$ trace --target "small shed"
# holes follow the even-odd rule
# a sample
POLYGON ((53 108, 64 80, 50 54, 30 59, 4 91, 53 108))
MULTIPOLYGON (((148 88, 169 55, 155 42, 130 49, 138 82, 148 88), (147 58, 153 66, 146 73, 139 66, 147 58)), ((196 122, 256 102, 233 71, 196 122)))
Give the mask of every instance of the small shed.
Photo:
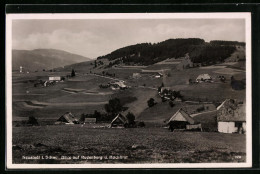
POLYGON ((110 127, 124 127, 128 122, 127 118, 121 114, 118 114, 111 122, 110 127))
POLYGON ((245 108, 245 104, 237 104, 237 102, 235 100, 231 99, 226 99, 221 105, 217 107, 217 118, 218 128, 218 132, 225 133, 238 133, 242 134, 246 132, 246 119, 245 108))
POLYGON ((187 113, 181 108, 169 119, 168 123, 169 127, 170 128, 172 132, 175 129, 191 130, 195 129, 202 130, 201 124, 197 122, 187 113))
POLYGON ((196 78, 196 82, 207 82, 212 81, 212 79, 210 75, 208 74, 201 74, 196 78))
POLYGON ((55 123, 56 124, 64 124, 62 123, 67 124, 76 124, 80 123, 78 121, 78 119, 76 119, 74 115, 73 116, 71 112, 67 112, 59 118, 55 123))

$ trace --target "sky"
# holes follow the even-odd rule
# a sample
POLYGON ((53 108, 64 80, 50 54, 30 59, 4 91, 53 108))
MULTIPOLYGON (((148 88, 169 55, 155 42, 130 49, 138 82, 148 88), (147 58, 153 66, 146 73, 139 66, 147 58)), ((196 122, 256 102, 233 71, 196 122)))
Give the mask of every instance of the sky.
POLYGON ((180 38, 200 38, 208 42, 212 40, 224 40, 245 42, 245 19, 65 19, 14 19, 12 25, 12 48, 21 50, 46 49, 58 49, 77 54, 93 59, 99 56, 105 55, 119 48, 144 42, 155 43, 169 39, 180 38))

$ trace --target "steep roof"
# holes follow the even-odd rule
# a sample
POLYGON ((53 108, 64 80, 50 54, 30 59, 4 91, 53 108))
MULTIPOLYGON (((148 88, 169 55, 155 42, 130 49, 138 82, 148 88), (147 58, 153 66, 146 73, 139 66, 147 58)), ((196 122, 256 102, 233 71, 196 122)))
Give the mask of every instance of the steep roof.
POLYGON ((70 123, 75 123, 73 122, 78 120, 73 116, 71 112, 68 112, 66 113, 60 117, 57 121, 65 122, 70 123))
POLYGON ((246 121, 246 115, 245 104, 239 104, 241 105, 236 104, 234 100, 230 99, 226 99, 219 107, 217 107, 218 114, 217 115, 217 121, 224 121, 228 122, 239 121, 246 121))
POLYGON ((123 124, 126 123, 127 123, 127 117, 126 119, 123 115, 119 114, 111 121, 111 125, 112 124, 117 120, 120 120, 123 124))
POLYGON ((168 123, 170 123, 172 121, 186 121, 190 124, 195 124, 195 120, 191 117, 181 108, 169 119, 168 123))
POLYGON ((231 107, 235 109, 236 105, 235 107, 235 101, 232 99, 227 99, 221 103, 222 104, 218 106, 217 109, 218 110, 224 107, 231 107))

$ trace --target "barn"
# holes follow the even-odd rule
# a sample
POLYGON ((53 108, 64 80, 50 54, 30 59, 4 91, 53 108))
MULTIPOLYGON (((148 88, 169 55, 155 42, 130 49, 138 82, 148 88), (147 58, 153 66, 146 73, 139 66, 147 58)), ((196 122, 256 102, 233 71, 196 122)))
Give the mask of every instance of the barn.
POLYGON ((59 118, 55 123, 56 124, 78 124, 79 123, 77 119, 76 120, 75 116, 73 116, 71 112, 67 112, 59 118))
POLYGON ((246 119, 245 108, 245 104, 238 104, 235 100, 231 99, 226 99, 221 105, 217 107, 217 118, 218 128, 218 132, 225 133, 238 133, 242 134, 246 132, 246 119))
POLYGON ((181 108, 169 119, 168 123, 169 127, 169 129, 172 131, 176 129, 188 130, 192 130, 197 129, 201 131, 202 129, 201 124, 197 122, 187 113, 181 108))
POLYGON ((127 118, 122 115, 123 114, 118 114, 112 121, 110 125, 110 127, 124 127, 128 122, 127 118))

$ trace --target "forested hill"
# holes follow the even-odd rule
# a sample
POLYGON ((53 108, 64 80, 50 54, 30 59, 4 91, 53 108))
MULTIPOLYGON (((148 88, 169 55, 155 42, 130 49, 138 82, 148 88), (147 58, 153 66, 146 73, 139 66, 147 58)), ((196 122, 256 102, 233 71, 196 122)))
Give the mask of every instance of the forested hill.
POLYGON ((125 64, 150 65, 159 62, 168 58, 176 58, 183 57, 188 52, 193 62, 198 63, 208 63, 221 62, 232 54, 236 49, 236 45, 240 45, 245 43, 229 41, 213 41, 209 43, 205 42, 203 39, 197 38, 188 38, 186 39, 171 39, 161 42, 152 44, 150 43, 143 43, 129 46, 118 49, 106 55, 98 57, 97 59, 101 59, 105 58, 111 61, 116 60, 115 62, 122 62, 125 64))

